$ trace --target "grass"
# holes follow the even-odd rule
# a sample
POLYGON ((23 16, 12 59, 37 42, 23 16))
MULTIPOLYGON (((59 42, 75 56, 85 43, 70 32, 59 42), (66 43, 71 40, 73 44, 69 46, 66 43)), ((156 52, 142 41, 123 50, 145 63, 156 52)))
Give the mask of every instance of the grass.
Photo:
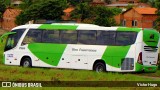
POLYGON ((142 76, 155 77, 159 77, 160 79, 160 70, 157 70, 156 73, 144 73, 138 74, 142 76))
POLYGON ((134 74, 130 74, 114 73, 109 72, 103 73, 97 73, 93 71, 79 70, 75 70, 57 69, 39 68, 25 68, 17 66, 12 66, 0 65, 0 80, 15 81, 57 81, 55 80, 62 81, 160 81, 160 78, 158 79, 151 78, 139 76, 135 76, 134 74), (29 78, 32 77, 34 78, 29 78), (5 72, 5 76, 4 74, 5 72))

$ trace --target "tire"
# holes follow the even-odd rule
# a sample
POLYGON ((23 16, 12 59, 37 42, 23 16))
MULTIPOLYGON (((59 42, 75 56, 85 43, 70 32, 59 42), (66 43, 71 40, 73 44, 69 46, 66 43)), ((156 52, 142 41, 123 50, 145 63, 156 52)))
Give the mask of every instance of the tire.
POLYGON ((29 58, 24 58, 21 65, 23 66, 21 67, 32 67, 31 59, 29 58))
POLYGON ((93 70, 99 73, 101 72, 105 72, 106 71, 106 67, 105 64, 104 64, 100 62, 99 62, 95 64, 93 70))

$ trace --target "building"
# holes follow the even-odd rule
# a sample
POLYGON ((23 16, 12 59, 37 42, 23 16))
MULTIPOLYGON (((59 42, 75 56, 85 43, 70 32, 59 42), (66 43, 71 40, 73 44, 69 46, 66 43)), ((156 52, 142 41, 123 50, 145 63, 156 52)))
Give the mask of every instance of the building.
POLYGON ((134 7, 151 7, 149 4, 145 3, 135 3, 131 4, 125 3, 115 3, 106 5, 108 7, 113 7, 122 8, 122 9, 126 8, 130 5, 134 7))
POLYGON ((7 10, 3 13, 2 24, 2 29, 9 30, 10 30, 18 25, 15 24, 16 16, 18 16, 20 14, 21 10, 17 9, 10 8, 6 9, 7 10))
MULTIPOLYGON (((127 7, 129 4, 116 3, 112 4, 109 4, 105 6, 111 8, 121 8, 122 10, 122 12, 127 10, 127 7)), ((130 4, 133 5, 134 7, 134 4, 130 4)))
POLYGON ((64 15, 62 16, 63 20, 70 20, 70 15, 71 13, 75 8, 71 6, 66 9, 64 11, 63 9, 64 15))
POLYGON ((112 7, 120 8, 123 10, 121 11, 126 11, 128 7, 151 7, 149 4, 145 3, 138 2, 138 0, 120 0, 118 1, 104 6, 109 7, 114 8, 112 7), (131 1, 135 1, 131 3, 128 2, 131 1))
POLYGON ((133 27, 146 28, 153 28, 155 25, 155 21, 157 18, 158 17, 156 13, 157 9, 155 8, 132 8, 124 12, 120 15, 120 20, 123 26, 129 27, 133 27))
POLYGON ((22 0, 11 0, 11 5, 15 6, 19 6, 22 2, 22 0))
POLYGON ((105 3, 106 5, 105 0, 93 0, 91 3, 91 5, 95 6, 96 5, 105 5, 105 3))

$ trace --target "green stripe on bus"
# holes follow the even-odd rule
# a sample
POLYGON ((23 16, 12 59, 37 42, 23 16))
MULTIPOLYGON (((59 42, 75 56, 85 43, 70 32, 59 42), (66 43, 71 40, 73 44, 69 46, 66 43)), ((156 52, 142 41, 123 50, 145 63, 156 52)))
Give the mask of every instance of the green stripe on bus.
POLYGON ((135 71, 137 72, 141 72, 143 69, 143 65, 142 65, 138 63, 136 63, 135 66, 135 71))
POLYGON ((149 66, 144 65, 143 68, 145 73, 146 72, 156 72, 158 68, 159 67, 155 65, 149 66))
MULTIPOLYGON (((131 46, 129 45, 127 46, 107 46, 107 47, 102 57, 102 58, 106 63, 107 64, 114 67, 119 68, 121 67, 121 62, 123 62, 122 59, 123 61, 126 56, 131 46)), ((138 28, 128 28, 121 27, 117 28, 117 31, 131 31, 138 32, 142 29, 138 28)))
POLYGON ((140 32, 141 30, 141 28, 132 28, 124 27, 120 27, 116 29, 118 30, 116 31, 129 31, 140 32))
POLYGON ((63 25, 55 24, 57 25, 51 24, 43 24, 38 28, 40 29, 44 29, 51 30, 55 29, 62 30, 76 30, 78 26, 76 25, 63 25))
POLYGON ((31 52, 39 59, 48 64, 53 66, 57 66, 65 49, 67 45, 68 44, 51 44, 47 43, 49 44, 45 43, 44 44, 42 43, 31 43, 33 44, 29 44, 28 47, 31 52))
POLYGON ((158 45, 159 37, 159 33, 155 30, 143 30, 143 40, 145 43, 146 44, 149 46, 157 46, 158 45))
POLYGON ((105 51, 102 57, 102 58, 106 63, 107 64, 114 67, 118 68, 122 67, 121 66, 122 59, 123 61, 126 56, 130 48, 130 45, 127 46, 108 46, 105 51))

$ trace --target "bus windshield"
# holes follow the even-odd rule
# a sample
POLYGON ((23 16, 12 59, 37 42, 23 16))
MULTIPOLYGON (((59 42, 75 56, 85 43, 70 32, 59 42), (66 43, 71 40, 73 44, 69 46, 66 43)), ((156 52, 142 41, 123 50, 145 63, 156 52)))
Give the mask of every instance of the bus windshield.
POLYGON ((11 32, 15 32, 17 33, 13 34, 8 35, 8 36, 5 47, 4 51, 10 50, 10 49, 14 48, 17 44, 20 38, 25 30, 26 29, 21 29, 19 30, 14 30, 11 32))

